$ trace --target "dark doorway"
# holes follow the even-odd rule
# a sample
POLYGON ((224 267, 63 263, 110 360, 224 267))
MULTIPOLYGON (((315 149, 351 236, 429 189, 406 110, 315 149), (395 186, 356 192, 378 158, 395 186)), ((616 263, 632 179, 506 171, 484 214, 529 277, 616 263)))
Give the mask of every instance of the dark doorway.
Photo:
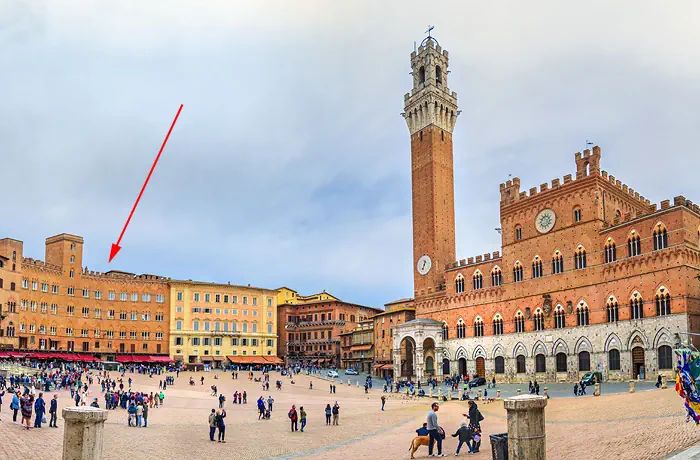
POLYGON ((461 358, 458 360, 459 374, 461 376, 466 376, 467 372, 467 363, 465 358, 461 358))
POLYGON ((644 373, 645 355, 643 347, 636 347, 632 349, 633 374, 633 378, 644 378, 644 373))
POLYGON ((450 364, 449 359, 445 358, 444 360, 443 358, 442 373, 444 375, 450 375, 450 364))
POLYGON ((478 357, 476 360, 476 376, 478 377, 485 378, 485 359, 482 357, 478 357))

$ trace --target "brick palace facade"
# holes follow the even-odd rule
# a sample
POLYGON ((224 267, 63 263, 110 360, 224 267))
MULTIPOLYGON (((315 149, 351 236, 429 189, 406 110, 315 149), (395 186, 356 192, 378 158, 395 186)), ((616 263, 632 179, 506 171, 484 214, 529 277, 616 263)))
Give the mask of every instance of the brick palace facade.
POLYGON ((405 96, 405 116, 411 137, 413 203, 414 279, 416 320, 393 327, 393 374, 413 379, 448 374, 475 374, 503 381, 570 381, 590 370, 602 371, 605 379, 655 378, 658 373, 673 374, 672 348, 689 340, 683 332, 700 332, 700 294, 699 270, 700 207, 680 195, 658 207, 601 168, 601 151, 598 146, 575 155, 575 174, 521 192, 518 177, 500 185, 500 222, 502 241, 500 250, 457 261, 455 252, 454 193, 452 134, 457 115, 457 95, 447 87, 448 53, 431 37, 411 56, 413 90, 405 96))

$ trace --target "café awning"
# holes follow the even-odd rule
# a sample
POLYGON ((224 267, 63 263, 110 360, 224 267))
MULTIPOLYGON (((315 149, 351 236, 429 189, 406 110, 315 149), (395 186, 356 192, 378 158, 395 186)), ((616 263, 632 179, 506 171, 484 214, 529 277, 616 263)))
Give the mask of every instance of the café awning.
POLYGON ((263 356, 226 356, 230 361, 235 364, 267 364, 263 356))

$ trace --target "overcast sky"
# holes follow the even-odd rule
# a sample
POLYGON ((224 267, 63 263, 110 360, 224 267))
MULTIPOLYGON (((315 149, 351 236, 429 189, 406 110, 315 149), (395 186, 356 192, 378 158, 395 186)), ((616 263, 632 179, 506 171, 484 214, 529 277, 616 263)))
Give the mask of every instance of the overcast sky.
POLYGON ((284 284, 306 294, 324 289, 348 301, 376 306, 412 294, 412 254, 409 133, 402 117, 403 95, 411 89, 410 54, 430 23, 440 44, 450 52, 450 85, 462 109, 454 135, 458 259, 499 250, 499 184, 511 175, 521 177, 523 191, 575 171, 574 155, 589 139, 602 147, 602 167, 656 203, 680 194, 700 202, 698 178, 700 134, 700 2, 590 1, 586 2, 380 1, 34 1, 0 1, 0 170, 3 184, 0 235, 24 240, 25 256, 44 259, 44 238, 64 231, 85 237, 84 265, 99 272, 113 269, 183 278, 276 288, 284 284), (110 243, 115 242, 180 103, 185 107, 113 262, 107 265, 110 243))

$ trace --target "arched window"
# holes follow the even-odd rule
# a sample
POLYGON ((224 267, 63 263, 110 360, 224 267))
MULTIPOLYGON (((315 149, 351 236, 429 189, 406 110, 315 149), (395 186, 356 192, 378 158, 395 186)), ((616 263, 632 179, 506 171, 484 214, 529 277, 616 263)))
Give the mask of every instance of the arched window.
POLYGON ((516 333, 521 333, 525 332, 525 322, 524 317, 521 311, 518 311, 515 316, 515 329, 516 333))
POLYGON ((628 257, 632 257, 637 256, 641 254, 641 240, 639 236, 634 229, 628 237, 628 257))
POLYGON ((535 256, 535 257, 532 263, 532 277, 534 278, 538 278, 542 276, 542 262, 539 256, 535 256))
POLYGON ((514 282, 518 282, 523 280, 523 268, 519 261, 516 261, 516 262, 513 269, 513 274, 514 282))
POLYGON ((565 328, 565 313, 564 308, 560 305, 559 305, 555 308, 554 317, 554 327, 557 329, 565 328))
POLYGON ((3 268, 4 264, 2 260, 0 260, 0 268, 3 268))
POLYGON ((616 246, 614 241, 612 238, 608 238, 605 245, 604 249, 605 259, 605 263, 610 263, 616 261, 616 246))
POLYGON ((419 70, 419 81, 421 84, 425 84, 425 77, 426 79, 425 69, 422 65, 419 70))
POLYGON ((518 355, 516 358, 516 372, 520 374, 524 373, 526 372, 525 357, 524 355, 518 355))
POLYGON ((440 66, 436 66, 436 82, 437 84, 441 84, 442 82, 442 70, 440 66))
POLYGON ((533 316, 534 323, 534 327, 535 331, 541 331, 545 329, 544 326, 544 315, 542 311, 538 308, 533 316))
POLYGON ((589 308, 585 302, 581 301, 577 307, 577 326, 585 326, 589 325, 589 308))
POLYGON ((590 371, 590 353, 587 351, 582 351, 578 354, 578 358, 579 366, 578 364, 579 371, 590 371))
POLYGON ((670 302, 670 295, 667 289, 663 286, 658 289, 655 297, 656 307, 656 312, 657 316, 671 315, 670 302))
POLYGON ((447 324, 448 323, 443 322, 442 327, 442 332, 444 341, 445 340, 449 339, 449 328, 447 324))
POLYGON ((474 324, 475 333, 475 337, 483 337, 484 333, 484 324, 481 318, 477 317, 474 324))
POLYGON ((579 223, 577 222, 581 222, 582 218, 582 211, 580 207, 576 207, 574 210, 574 222, 579 223))
POLYGON ((664 345, 658 348, 658 365, 659 369, 672 369, 673 365, 672 350, 670 346, 664 345))
POLYGON ((537 354, 535 358, 536 369, 536 373, 542 373, 546 372, 546 362, 545 355, 541 354, 537 354))
POLYGON ((515 240, 518 241, 522 240, 522 227, 519 225, 515 227, 515 240))
POLYGON ((586 252, 585 247, 584 249, 582 245, 579 245, 574 255, 575 265, 575 269, 581 269, 586 268, 587 264, 586 256, 586 252))
POLYGON ((620 371, 620 354, 619 350, 615 349, 611 349, 608 353, 608 369, 612 371, 620 371))
POLYGON ((619 321, 619 306, 617 301, 613 295, 608 299, 606 308, 607 312, 607 322, 612 323, 619 321))
POLYGON ((463 293, 464 291, 464 279, 462 275, 458 274, 456 279, 455 282, 455 289, 457 293, 463 293))
POLYGON ((497 356, 495 359, 495 373, 498 374, 504 374, 505 372, 504 359, 502 356, 497 356))
POLYGON ((636 290, 632 295, 630 299, 631 317, 632 320, 636 320, 644 318, 643 307, 643 302, 640 294, 636 290))
POLYGON ((466 326, 462 319, 459 319, 457 325, 457 338, 465 338, 466 336, 466 326))
POLYGON ((662 223, 657 223, 656 227, 653 233, 654 246, 654 250, 659 250, 664 249, 668 247, 668 240, 667 231, 665 227, 662 223))
POLYGON ((501 268, 496 267, 492 270, 491 274, 491 278, 492 286, 498 286, 502 285, 502 273, 500 269, 501 268))
POLYGON ((502 335, 503 333, 503 321, 500 315, 498 313, 494 318, 493 322, 494 334, 495 335, 502 335))
POLYGON ((556 355, 556 371, 559 372, 567 372, 568 368, 567 363, 567 356, 565 353, 561 352, 556 355))
POLYGON ((554 254, 552 260, 552 273, 555 274, 559 274, 564 272, 564 260, 563 256, 558 249, 554 254))
POLYGON ((483 278, 481 272, 477 270, 473 276, 473 289, 476 290, 481 289, 483 285, 483 278))

